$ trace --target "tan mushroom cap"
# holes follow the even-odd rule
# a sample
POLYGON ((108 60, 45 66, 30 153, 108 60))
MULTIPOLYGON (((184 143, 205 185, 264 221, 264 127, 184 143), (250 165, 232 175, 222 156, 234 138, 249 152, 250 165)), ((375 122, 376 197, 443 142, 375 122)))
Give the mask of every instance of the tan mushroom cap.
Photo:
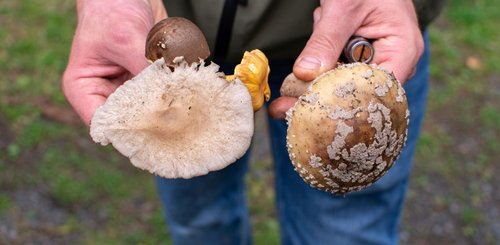
POLYGON ((188 66, 182 59, 176 59, 177 65, 174 72, 167 68, 163 59, 159 59, 134 78, 128 81, 109 96, 105 104, 96 110, 91 122, 90 133, 94 141, 106 145, 110 143, 121 153, 130 158, 132 164, 137 167, 166 178, 188 178, 205 174, 211 171, 222 169, 242 156, 249 147, 253 133, 253 112, 251 98, 245 86, 238 80, 227 82, 214 63, 204 67, 204 64, 188 66))
POLYGON ((399 155, 406 140, 409 115, 405 93, 400 83, 393 75, 374 65, 356 64, 343 65, 317 78, 291 109, 287 113, 287 120, 289 125, 287 133, 287 145, 290 158, 300 176, 313 187, 333 193, 341 194, 361 189, 371 184, 380 178, 393 164, 399 155))

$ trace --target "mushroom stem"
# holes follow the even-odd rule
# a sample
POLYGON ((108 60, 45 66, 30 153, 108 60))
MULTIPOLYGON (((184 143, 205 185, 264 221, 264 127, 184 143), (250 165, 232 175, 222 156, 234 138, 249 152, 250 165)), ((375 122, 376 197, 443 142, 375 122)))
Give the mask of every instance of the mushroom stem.
POLYGON ((307 82, 299 79, 292 73, 290 73, 284 80, 280 89, 280 92, 281 96, 292 97, 297 97, 297 98, 303 94, 304 94, 307 89, 311 84, 311 82, 307 82))

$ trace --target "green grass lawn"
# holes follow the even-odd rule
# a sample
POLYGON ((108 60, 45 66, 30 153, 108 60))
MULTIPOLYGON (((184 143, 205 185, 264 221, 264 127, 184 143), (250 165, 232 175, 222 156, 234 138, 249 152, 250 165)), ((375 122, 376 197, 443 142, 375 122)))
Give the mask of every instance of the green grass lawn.
POLYGON ((500 240, 500 193, 497 188, 500 184, 497 177, 500 172, 498 165, 500 158, 500 58, 496 51, 500 47, 500 31, 496 23, 500 22, 500 11, 493 7, 497 2, 485 0, 473 1, 455 0, 450 2, 446 11, 430 30, 432 56, 431 77, 431 91, 424 129, 417 150, 414 173, 404 215, 403 228, 407 243, 414 244, 498 244, 500 240))
MULTIPOLYGON (((0 113, 0 244, 170 244, 156 193, 152 175, 135 168, 112 148, 98 146, 91 141, 87 130, 68 106, 60 89, 60 80, 66 64, 75 25, 75 10, 73 1, 49 0, 0 1, 0 113)), ((425 124, 417 150, 412 180, 402 224, 402 244, 497 244, 500 240, 500 194, 498 190, 500 169, 497 164, 500 160, 500 58, 497 51, 500 47, 500 11, 496 0, 453 0, 429 32, 432 45, 431 90, 425 124)), ((247 180, 255 244, 279 244, 279 238, 274 201, 272 168, 264 136, 258 136, 262 140, 255 143, 256 151, 247 180)), ((266 126, 259 119, 257 135, 261 135, 266 126)))

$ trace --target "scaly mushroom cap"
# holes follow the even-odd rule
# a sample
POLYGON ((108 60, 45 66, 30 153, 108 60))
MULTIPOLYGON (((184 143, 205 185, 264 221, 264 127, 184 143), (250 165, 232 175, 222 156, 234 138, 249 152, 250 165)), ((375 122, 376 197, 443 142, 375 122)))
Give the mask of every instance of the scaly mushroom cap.
POLYGON ((223 74, 218 72, 218 66, 214 64, 207 66, 203 64, 189 66, 180 57, 173 72, 166 67, 163 59, 157 60, 138 75, 121 86, 108 98, 105 104, 96 110, 91 122, 90 133, 94 141, 106 145, 110 143, 125 156, 129 157, 134 166, 166 178, 188 178, 205 174, 211 171, 222 169, 242 156, 249 147, 253 133, 253 113, 251 99, 246 87, 238 80, 231 82, 225 80, 223 74))
POLYGON ((401 151, 406 140, 409 115, 405 93, 399 81, 392 75, 374 65, 356 63, 341 66, 317 78, 291 109, 287 113, 287 120, 289 125, 287 133, 287 144, 290 158, 296 170, 305 181, 314 187, 328 192, 340 194, 362 189, 376 181, 391 167, 401 151))
POLYGON ((164 58, 166 64, 171 67, 175 66, 173 60, 177 57, 183 56, 185 60, 188 64, 199 63, 200 59, 205 59, 209 57, 210 51, 205 37, 200 29, 193 22, 181 17, 169 17, 154 25, 148 34, 146 42, 146 55, 147 59, 153 62, 160 58, 164 58))

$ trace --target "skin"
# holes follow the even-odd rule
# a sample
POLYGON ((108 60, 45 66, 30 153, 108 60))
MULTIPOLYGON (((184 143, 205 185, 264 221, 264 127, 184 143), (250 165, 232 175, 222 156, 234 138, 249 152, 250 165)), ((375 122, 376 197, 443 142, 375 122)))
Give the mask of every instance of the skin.
MULTIPOLYGON (((148 65, 144 52, 145 39, 149 30, 154 24, 167 16, 164 6, 160 0, 123 0, 117 1, 77 0, 78 23, 73 42, 69 62, 63 77, 62 88, 67 99, 88 126, 94 112, 118 86, 138 73, 148 65)), ((342 48, 350 36, 357 35, 376 40, 373 44, 376 51, 373 62, 393 72, 400 81, 405 81, 410 77, 417 62, 423 51, 423 42, 413 5, 410 0, 324 0, 314 12, 314 32, 294 65, 293 71, 296 77, 302 80, 310 81, 323 72, 334 68, 342 48)), ((274 101, 269 108, 270 116, 277 118, 285 118, 285 112, 295 103, 296 98, 281 97, 274 101)))
POLYGON ((77 2, 78 22, 73 41, 68 64, 63 77, 62 86, 64 95, 88 127, 95 110, 104 103, 107 97, 119 86, 140 72, 149 64, 144 55, 144 46, 149 29, 155 24, 167 16, 166 12, 161 0, 128 0, 112 1, 90 0, 81 0, 77 2))
MULTIPOLYGON (((424 49, 423 39, 418 24, 417 18, 413 4, 411 0, 322 0, 320 6, 314 12, 314 29, 311 37, 294 64, 293 72, 296 77, 305 81, 311 81, 320 74, 335 67, 344 45, 353 34, 376 40, 372 43, 376 52, 372 63, 377 64, 389 71, 393 71, 396 77, 403 83, 409 79, 414 72, 415 67, 424 49)), ((272 117, 283 119, 287 110, 295 104, 297 98, 291 97, 280 97, 269 106, 269 113, 272 117)))

